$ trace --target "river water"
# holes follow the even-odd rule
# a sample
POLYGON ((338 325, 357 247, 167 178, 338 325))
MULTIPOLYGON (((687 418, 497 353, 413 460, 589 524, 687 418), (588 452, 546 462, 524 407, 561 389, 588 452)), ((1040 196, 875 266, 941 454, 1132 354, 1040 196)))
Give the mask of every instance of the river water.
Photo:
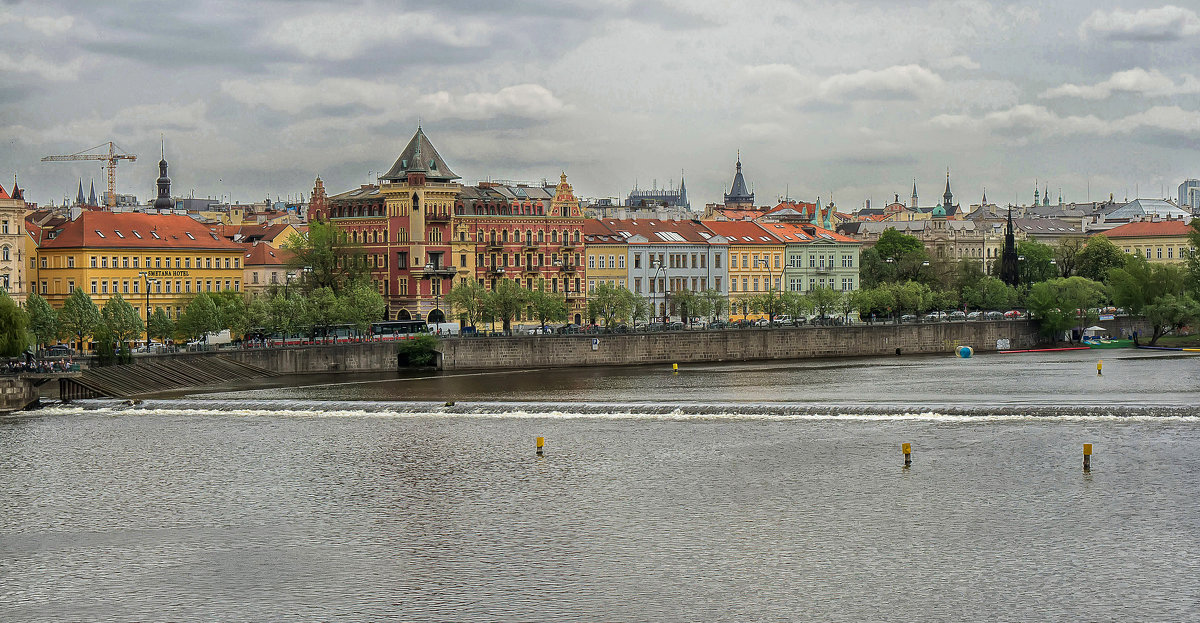
POLYGON ((101 400, 0 418, 0 621, 119 620, 687 621, 1042 620, 1195 620, 1200 618, 1200 505, 1196 495, 1200 466, 1200 361, 1191 357, 1108 351, 1099 377, 1094 352, 1072 353, 725 364, 583 370, 557 369, 515 373, 276 379, 299 387, 261 387, 145 401, 137 407, 101 400), (1081 472, 1083 442, 1096 448, 1091 474, 1081 472), (902 469, 901 442, 913 444, 913 466, 902 469), (545 457, 534 456, 536 436, 546 437, 545 457))

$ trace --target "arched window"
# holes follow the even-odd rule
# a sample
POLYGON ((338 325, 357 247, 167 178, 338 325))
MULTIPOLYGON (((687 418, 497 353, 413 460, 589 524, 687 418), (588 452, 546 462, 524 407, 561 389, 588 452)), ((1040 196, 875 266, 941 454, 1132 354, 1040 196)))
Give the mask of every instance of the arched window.
POLYGON ((4 246, 0 252, 4 261, 10 260, 10 247, 4 246))
POLYGON ((558 234, 557 230, 552 230, 551 233, 551 243, 555 245, 558 241, 558 234))

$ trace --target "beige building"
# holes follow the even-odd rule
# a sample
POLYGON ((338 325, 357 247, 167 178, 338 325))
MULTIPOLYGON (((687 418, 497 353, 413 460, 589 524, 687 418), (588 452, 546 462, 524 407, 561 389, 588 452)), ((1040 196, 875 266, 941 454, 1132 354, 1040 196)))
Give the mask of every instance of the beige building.
POLYGON ((19 304, 23 304, 28 291, 25 275, 25 260, 28 242, 24 226, 26 207, 22 191, 14 184, 11 193, 0 187, 0 287, 5 291, 19 304))
POLYGON ((243 288, 248 297, 264 294, 273 288, 286 287, 289 281, 294 281, 297 276, 294 270, 289 272, 287 265, 289 254, 285 251, 280 250, 265 242, 257 242, 251 244, 244 254, 243 263, 243 288))

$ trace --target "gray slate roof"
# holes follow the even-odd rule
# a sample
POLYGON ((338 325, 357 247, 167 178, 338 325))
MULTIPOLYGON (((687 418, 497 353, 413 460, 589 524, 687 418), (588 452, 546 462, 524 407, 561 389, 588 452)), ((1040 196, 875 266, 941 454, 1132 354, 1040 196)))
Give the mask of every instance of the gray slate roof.
POLYGON ((419 126, 416 132, 388 172, 380 178, 392 182, 404 181, 408 172, 424 172, 427 180, 439 182, 447 182, 461 178, 450 169, 424 134, 419 126))

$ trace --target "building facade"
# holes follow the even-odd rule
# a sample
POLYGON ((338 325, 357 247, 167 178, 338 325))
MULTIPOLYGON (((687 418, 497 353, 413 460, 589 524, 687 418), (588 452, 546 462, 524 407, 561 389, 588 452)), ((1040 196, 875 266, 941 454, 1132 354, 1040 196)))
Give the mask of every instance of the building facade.
POLYGON ((244 246, 223 238, 188 216, 85 211, 76 219, 36 231, 39 237, 36 256, 30 259, 30 273, 39 293, 54 307, 60 308, 74 288, 82 289, 100 307, 118 293, 129 302, 145 320, 147 311, 160 307, 171 317, 178 317, 199 292, 242 291, 244 246))
POLYGON ((853 239, 830 230, 810 224, 794 223, 775 223, 762 226, 783 242, 784 248, 783 289, 795 292, 807 292, 819 287, 842 291, 852 291, 861 288, 859 277, 861 243, 853 239))
POLYGON ((1133 222, 1113 228, 1104 233, 1113 243, 1127 253, 1138 255, 1153 263, 1180 263, 1185 262, 1189 254, 1194 251, 1190 238, 1193 228, 1182 220, 1133 222))
POLYGON ((770 226, 748 221, 712 221, 703 223, 707 229, 725 240, 728 257, 726 272, 731 310, 745 310, 739 304, 772 290, 779 291, 783 282, 784 242, 769 231, 770 226))
POLYGON ((26 206, 21 190, 14 184, 11 191, 7 191, 0 185, 0 288, 6 292, 19 304, 23 304, 28 292, 28 286, 25 275, 25 260, 27 256, 27 237, 25 233, 25 225, 26 206))

